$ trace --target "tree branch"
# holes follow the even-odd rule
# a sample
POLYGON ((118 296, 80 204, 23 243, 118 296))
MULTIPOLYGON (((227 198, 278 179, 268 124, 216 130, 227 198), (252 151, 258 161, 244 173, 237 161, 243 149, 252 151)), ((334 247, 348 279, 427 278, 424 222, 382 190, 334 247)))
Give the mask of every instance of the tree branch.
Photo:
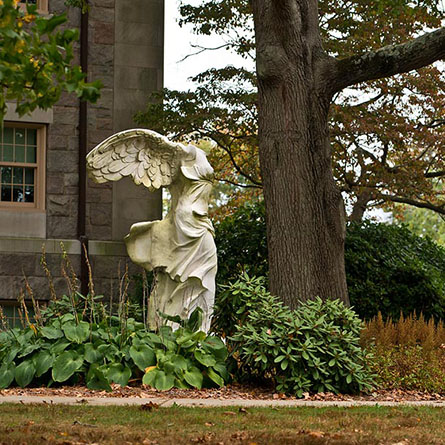
POLYGON ((199 134, 200 134, 211 139, 228 155, 233 166, 237 172, 248 180, 254 185, 262 189, 262 184, 250 175, 242 170, 242 169, 237 163, 229 146, 228 148, 214 133, 197 130, 199 134))
POLYGON ((443 171, 428 172, 424 174, 425 178, 433 178, 445 176, 445 170, 441 170, 443 171))
POLYGON ((220 182, 227 183, 238 187, 245 188, 252 188, 261 189, 264 188, 260 185, 256 185, 252 184, 251 185, 247 184, 242 184, 228 179, 224 179, 219 177, 215 178, 220 182))
POLYGON ((445 27, 433 32, 425 34, 415 39, 402 44, 386 46, 376 51, 371 51, 367 53, 343 59, 334 59, 335 73, 333 81, 333 93, 339 91, 348 86, 362 82, 391 76, 400 73, 402 73, 421 68, 445 57, 445 27))
POLYGON ((428 202, 417 201, 413 199, 401 197, 393 195, 384 194, 380 194, 377 198, 381 198, 387 201, 391 201, 393 202, 411 205, 419 208, 423 208, 431 210, 441 215, 445 215, 445 203, 441 205, 435 205, 428 202))

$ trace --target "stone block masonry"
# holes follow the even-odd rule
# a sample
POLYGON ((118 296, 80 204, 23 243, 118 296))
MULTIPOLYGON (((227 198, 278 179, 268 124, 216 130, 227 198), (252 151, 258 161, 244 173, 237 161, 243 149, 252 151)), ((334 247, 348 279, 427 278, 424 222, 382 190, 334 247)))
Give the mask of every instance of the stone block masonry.
MULTIPOLYGON (((24 239, 2 239, 0 243, 0 300, 15 301, 22 293, 27 297, 25 282, 27 280, 37 300, 46 301, 51 298, 48 277, 42 262, 42 248, 45 248, 45 261, 51 274, 53 284, 58 297, 69 293, 69 286, 62 270, 64 267, 66 273, 70 274, 69 268, 71 267, 77 277, 80 272, 80 243, 76 241, 59 239, 48 240, 24 239), (63 261, 63 250, 68 254, 69 266, 63 261)), ((126 254, 126 249, 124 243, 94 241, 89 244, 90 253, 89 259, 91 264, 95 294, 104 296, 105 301, 117 301, 121 292, 122 279, 127 270, 130 283, 128 289, 129 294, 134 294, 137 277, 142 273, 142 269, 131 262, 126 254)))
MULTIPOLYGON (((37 212, 22 212, 0 207, 0 301, 15 299, 23 287, 25 275, 33 287, 37 298, 49 299, 48 283, 40 263, 42 243, 46 245, 48 265, 59 293, 67 292, 66 282, 60 270, 61 252, 58 243, 63 240, 76 273, 80 270, 80 244, 77 238, 79 175, 78 157, 79 149, 79 102, 75 95, 63 93, 59 102, 47 113, 34 113, 34 117, 21 118, 8 112, 8 120, 47 124, 46 143, 46 172, 45 208, 37 212)), ((115 132, 134 127, 133 117, 136 112, 144 110, 151 93, 162 88, 163 66, 164 1, 160 0, 90 0, 88 56, 88 80, 101 80, 104 86, 99 102, 88 105, 88 120, 87 137, 89 150, 115 132)), ((161 193, 153 194, 127 181, 120 183, 98 185, 87 181, 86 232, 92 250, 90 254, 96 293, 104 294, 105 298, 116 298, 119 292, 119 279, 128 263, 130 276, 139 274, 140 270, 129 261, 122 239, 133 223, 144 220, 160 219, 162 204, 161 193), (119 213, 118 209, 127 208, 129 212, 119 213)), ((67 28, 80 28, 80 10, 69 7, 67 28)), ((67 10, 64 0, 49 0, 49 13, 61 13, 67 10)), ((79 49, 77 44, 75 59, 79 64, 79 49)))

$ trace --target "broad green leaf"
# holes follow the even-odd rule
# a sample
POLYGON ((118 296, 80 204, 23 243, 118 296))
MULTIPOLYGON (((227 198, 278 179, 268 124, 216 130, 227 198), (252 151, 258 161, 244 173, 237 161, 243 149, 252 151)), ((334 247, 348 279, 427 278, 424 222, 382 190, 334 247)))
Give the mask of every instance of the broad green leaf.
POLYGON ((185 381, 181 380, 183 379, 175 378, 174 385, 174 387, 181 389, 190 389, 190 385, 188 385, 185 381))
POLYGON ((154 387, 156 376, 159 371, 156 367, 150 367, 153 369, 148 369, 144 376, 143 375, 142 383, 149 386, 154 387))
POLYGON ((186 322, 185 324, 187 328, 194 332, 201 328, 203 319, 203 311, 201 308, 197 307, 192 313, 189 318, 186 322))
POLYGON ((3 363, 0 367, 0 389, 4 389, 9 387, 12 382, 13 382, 15 374, 15 367, 14 363, 3 363))
POLYGON ((131 369, 124 365, 120 363, 114 363, 109 365, 106 374, 107 379, 110 383, 114 382, 122 386, 122 387, 127 386, 128 382, 131 377, 132 373, 131 369))
POLYGON ((83 363, 83 357, 79 355, 72 351, 65 351, 56 359, 53 365, 52 373, 52 377, 55 382, 63 382, 69 379, 74 373, 80 369, 83 363))
MULTIPOLYGON (((140 338, 146 340, 146 341, 149 345, 153 347, 162 345, 162 341, 160 337, 158 335, 151 332, 141 332, 139 335, 140 338)), ((134 343, 136 339, 136 338, 133 339, 133 344, 136 344, 134 343)))
POLYGON ((116 361, 116 357, 118 356, 120 351, 119 350, 116 345, 112 344, 102 344, 97 347, 98 352, 104 355, 105 358, 110 362, 114 362, 116 361))
POLYGON ((198 362, 207 367, 210 367, 215 365, 216 363, 216 359, 211 355, 199 350, 195 350, 194 352, 194 356, 198 362))
POLYGON ((15 358, 19 352, 21 350, 17 347, 12 347, 8 353, 7 352, 6 356, 3 360, 4 363, 11 363, 15 358))
POLYGON ((171 389, 174 385, 175 377, 173 374, 167 374, 160 370, 156 373, 156 377, 154 383, 154 387, 158 390, 164 391, 167 390, 171 389))
POLYGON ((179 315, 172 316, 172 315, 167 314, 160 311, 158 311, 159 316, 164 319, 168 321, 176 323, 183 326, 184 322, 179 315))
POLYGON ((28 359, 19 364, 15 369, 14 375, 16 380, 17 384, 23 388, 27 386, 31 382, 34 377, 36 369, 32 360, 28 359))
POLYGON ((201 344, 204 349, 212 351, 221 349, 225 349, 226 347, 224 343, 219 337, 213 336, 208 336, 201 344))
POLYGON ((72 344, 68 341, 64 339, 59 339, 57 342, 50 347, 50 351, 56 356, 57 356, 64 351, 67 347, 71 345, 72 344))
POLYGON ((41 345, 35 344, 30 344, 21 349, 21 350, 18 356, 20 358, 22 358, 28 355, 36 350, 41 348, 41 345))
POLYGON ((226 346, 220 338, 213 336, 208 336, 205 340, 201 342, 201 347, 207 352, 211 353, 217 360, 221 361, 225 361, 228 356, 228 352, 226 346))
POLYGON ((103 354, 97 349, 96 349, 92 343, 86 343, 85 346, 85 359, 88 363, 92 364, 93 363, 97 363, 103 360, 103 354))
POLYGON ((174 355, 170 360, 171 363, 173 364, 175 368, 183 371, 187 370, 188 366, 188 361, 183 356, 179 355, 174 355))
POLYGON ((194 367, 188 371, 184 374, 184 378, 185 380, 189 385, 198 389, 201 389, 202 387, 203 380, 203 376, 201 372, 198 368, 194 367))
POLYGON ((219 386, 221 387, 224 386, 224 381, 222 377, 217 374, 214 370, 210 368, 210 369, 207 370, 207 374, 209 378, 219 386))
POLYGON ((74 321, 75 319, 74 315, 70 313, 67 313, 60 317, 60 321, 62 325, 70 321, 74 321))
POLYGON ((143 380, 143 384, 153 387, 159 390, 166 390, 170 389, 174 386, 175 378, 174 374, 167 374, 163 371, 156 368, 150 370, 144 375, 143 380))
POLYGON ((63 331, 57 328, 50 326, 45 326, 40 329, 42 336, 49 339, 57 339, 63 337, 64 334, 63 331))
POLYGON ((130 347, 130 355, 136 365, 140 370, 145 371, 146 368, 151 366, 156 365, 156 358, 153 349, 146 345, 134 345, 130 347))
POLYGON ((96 364, 92 364, 89 369, 86 378, 86 384, 89 389, 100 390, 113 391, 106 377, 103 369, 96 364))
POLYGON ((68 322, 64 324, 62 328, 65 335, 67 339, 73 342, 80 344, 84 342, 88 339, 90 331, 90 324, 86 322, 82 321, 77 325, 72 322, 68 322))
POLYGON ((230 379, 230 375, 224 363, 218 363, 212 367, 224 380, 226 382, 228 382, 230 379))
POLYGON ((34 355, 33 358, 36 370, 36 377, 39 377, 48 371, 53 364, 54 364, 55 358, 50 352, 46 350, 42 350, 34 355))
POLYGON ((177 337, 176 342, 177 344, 182 346, 185 348, 187 348, 196 343, 196 341, 194 341, 194 334, 192 333, 186 333, 177 337))

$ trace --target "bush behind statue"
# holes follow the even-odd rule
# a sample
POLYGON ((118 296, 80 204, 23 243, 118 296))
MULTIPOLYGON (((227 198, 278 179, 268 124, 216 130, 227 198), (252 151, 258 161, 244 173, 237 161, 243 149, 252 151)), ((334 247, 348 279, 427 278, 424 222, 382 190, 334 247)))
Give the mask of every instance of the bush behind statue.
POLYGON ((214 315, 214 326, 217 331, 232 334, 227 340, 233 356, 236 360, 239 368, 237 374, 242 379, 272 380, 277 390, 301 397, 304 392, 354 392, 373 388, 373 377, 366 367, 370 357, 366 351, 360 347, 360 334, 362 323, 353 310, 345 307, 339 300, 323 302, 320 298, 303 303, 297 310, 293 311, 286 307, 275 297, 266 291, 264 277, 250 278, 245 272, 238 281, 225 287, 222 293, 214 315), (231 310, 232 318, 227 320, 227 314, 231 310))
MULTIPOLYGON (((397 319, 401 312, 407 315, 412 312, 423 313, 426 318, 432 317, 445 319, 445 249, 426 238, 419 237, 410 232, 407 228, 380 223, 365 222, 361 224, 348 224, 345 248, 345 260, 350 302, 361 318, 370 319, 381 312, 384 318, 397 319)), ((267 276, 268 270, 264 203, 260 201, 242 207, 216 225, 216 237, 219 259, 219 267, 217 282, 224 285, 235 279, 239 272, 241 266, 252 275, 267 276)))

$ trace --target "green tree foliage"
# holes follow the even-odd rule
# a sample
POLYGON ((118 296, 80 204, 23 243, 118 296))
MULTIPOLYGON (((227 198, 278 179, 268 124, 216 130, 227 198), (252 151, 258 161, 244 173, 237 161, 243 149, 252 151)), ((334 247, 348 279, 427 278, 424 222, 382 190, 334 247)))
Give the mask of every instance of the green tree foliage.
MULTIPOLYGON (((420 237, 412 233, 404 226, 368 223, 361 224, 348 224, 347 231, 345 253, 346 273, 351 304, 362 318, 371 319, 381 310, 384 317, 398 318, 401 312, 407 315, 414 311, 423 313, 426 317, 445 318, 445 249, 426 237, 420 237)), ((244 267, 251 275, 268 276, 267 249, 264 203, 247 204, 216 225, 216 239, 218 251, 219 267, 217 278, 219 284, 229 284, 244 267)), ((229 305, 224 310, 228 321, 238 309, 229 305)))
MULTIPOLYGON (((445 213, 443 197, 435 187, 445 173, 444 139, 445 79, 439 65, 388 78, 362 83, 336 95, 331 110, 331 139, 334 149, 334 174, 340 188, 347 194, 349 203, 355 206, 354 218, 360 220, 366 208, 394 202, 404 202, 410 205, 427 207, 438 212, 445 213)), ((210 69, 195 76, 196 90, 184 92, 165 90, 161 93, 162 100, 148 105, 146 112, 138 114, 136 120, 141 124, 178 138, 188 135, 197 139, 208 138, 216 144, 211 158, 220 180, 249 187, 252 192, 262 185, 257 152, 257 90, 255 73, 245 68, 228 66, 221 69, 210 69)), ((402 0, 352 1, 321 0, 319 4, 319 19, 324 48, 331 55, 345 57, 376 49, 386 45, 401 43, 426 30, 440 27, 442 15, 437 0, 406 2, 402 0)), ((181 24, 192 24, 194 33, 204 36, 216 34, 224 37, 226 50, 234 52, 248 60, 254 60, 254 40, 250 4, 248 0, 203 0, 201 5, 191 5, 183 1, 180 8, 181 24)))
POLYGON ((43 16, 38 15, 36 5, 26 4, 26 11, 19 5, 17 0, 1 0, 0 8, 0 122, 6 113, 6 101, 15 101, 17 114, 22 115, 31 112, 37 108, 47 109, 56 103, 60 97, 62 91, 75 93, 80 100, 95 102, 99 97, 101 85, 99 81, 87 83, 80 67, 73 64, 74 53, 73 44, 79 39, 79 32, 75 29, 62 29, 67 20, 66 14, 43 16))
POLYGON ((397 206, 395 212, 400 222, 405 225, 414 233, 419 236, 425 237, 426 236, 430 238, 439 244, 445 247, 445 218, 444 216, 425 209, 416 208, 404 205, 402 206, 397 206))

